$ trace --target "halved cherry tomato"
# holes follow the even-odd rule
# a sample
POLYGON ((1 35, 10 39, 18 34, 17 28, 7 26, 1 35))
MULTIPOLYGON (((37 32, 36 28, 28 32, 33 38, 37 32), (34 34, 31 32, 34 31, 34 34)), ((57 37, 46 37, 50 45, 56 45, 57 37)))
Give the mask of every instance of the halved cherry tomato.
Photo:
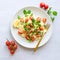
POLYGON ((40 34, 37 34, 36 37, 40 37, 40 34))
POLYGON ((28 40, 30 39, 29 36, 24 37, 28 40))
POLYGON ((46 23, 46 20, 48 19, 44 18, 43 17, 43 21, 42 19, 43 23, 46 23))
POLYGON ((45 5, 45 3, 43 2, 42 3, 41 1, 40 6, 42 9, 45 5))
POLYGON ((20 18, 20 22, 24 22, 24 19, 22 18, 20 18))
POLYGON ((43 30, 44 30, 44 26, 43 28, 42 26, 38 29, 43 30))
POLYGON ((39 21, 42 19, 39 17, 37 17, 36 20, 39 21))
POLYGON ((30 16, 30 20, 32 20, 33 16, 30 16))
POLYGON ((26 24, 29 20, 29 18, 26 18, 25 20, 26 24))
POLYGON ((26 28, 30 28, 31 27, 27 25, 26 28))
POLYGON ((18 30, 18 34, 23 34, 24 32, 20 27, 18 30))
POLYGON ((44 7, 44 9, 48 9, 48 5, 45 4, 44 7))
POLYGON ((18 30, 18 34, 22 34, 24 33, 18 30))
POLYGON ((32 33, 32 30, 28 31, 31 33, 32 33))
POLYGON ((31 39, 32 39, 33 42, 35 39, 35 37, 33 35, 31 39))

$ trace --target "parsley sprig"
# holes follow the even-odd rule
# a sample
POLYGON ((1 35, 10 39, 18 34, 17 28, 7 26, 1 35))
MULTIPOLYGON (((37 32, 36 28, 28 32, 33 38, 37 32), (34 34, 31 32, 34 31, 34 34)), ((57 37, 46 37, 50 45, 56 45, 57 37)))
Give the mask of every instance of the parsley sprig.
POLYGON ((52 7, 50 7, 47 12, 50 17, 52 21, 53 22, 55 18, 56 15, 57 17, 57 11, 52 11, 52 7))

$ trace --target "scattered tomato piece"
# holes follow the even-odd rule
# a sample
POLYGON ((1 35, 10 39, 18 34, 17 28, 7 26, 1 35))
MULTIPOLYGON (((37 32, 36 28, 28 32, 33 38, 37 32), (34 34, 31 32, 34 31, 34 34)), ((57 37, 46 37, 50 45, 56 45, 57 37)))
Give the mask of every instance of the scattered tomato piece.
POLYGON ((46 23, 46 20, 48 19, 44 18, 43 17, 43 21, 42 19, 43 23, 46 23))
POLYGON ((30 20, 32 20, 33 16, 30 16, 30 20))
POLYGON ((42 26, 38 29, 43 30, 44 30, 44 26, 43 28, 42 26))
POLYGON ((40 37, 40 34, 37 34, 36 37, 40 37))
POLYGON ((29 36, 24 37, 28 40, 29 40, 29 36))
POLYGON ((20 22, 24 22, 24 19, 22 18, 20 18, 20 22))
POLYGON ((26 18, 25 20, 26 24, 29 20, 29 18, 26 18))
POLYGON ((35 39, 34 35, 33 37, 32 35, 32 41, 36 40, 35 39))
POLYGON ((39 17, 37 17, 36 20, 39 21, 42 19, 39 17))

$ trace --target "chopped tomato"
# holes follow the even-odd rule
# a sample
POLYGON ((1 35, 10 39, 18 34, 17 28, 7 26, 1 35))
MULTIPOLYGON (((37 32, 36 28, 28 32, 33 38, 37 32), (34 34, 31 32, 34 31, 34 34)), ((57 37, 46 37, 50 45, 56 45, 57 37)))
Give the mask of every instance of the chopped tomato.
POLYGON ((35 39, 35 37, 33 35, 31 39, 32 39, 33 42, 35 39))
POLYGON ((26 24, 29 20, 29 18, 26 18, 25 20, 26 24))
POLYGON ((20 18, 20 22, 24 22, 24 19, 22 18, 20 18))
POLYGON ((42 26, 38 29, 43 30, 44 30, 44 26, 43 28, 42 26))
POLYGON ((39 17, 37 17, 36 20, 39 21, 42 19, 39 17))
POLYGON ((18 30, 18 34, 23 34, 23 30, 19 28, 18 30))
POLYGON ((32 20, 33 16, 30 16, 30 20, 32 20))
POLYGON ((18 34, 22 34, 22 32, 20 31, 18 31, 18 34))
POLYGON ((43 17, 43 21, 42 19, 43 23, 46 23, 46 20, 48 19, 44 18, 43 17))
POLYGON ((39 33, 38 35, 37 33, 36 37, 40 37, 39 33))
POLYGON ((31 33, 32 33, 32 30, 28 31, 31 33))
POLYGON ((26 28, 30 28, 30 26, 26 26, 26 28))
POLYGON ((28 41, 29 40, 29 36, 28 35, 25 37, 28 41))

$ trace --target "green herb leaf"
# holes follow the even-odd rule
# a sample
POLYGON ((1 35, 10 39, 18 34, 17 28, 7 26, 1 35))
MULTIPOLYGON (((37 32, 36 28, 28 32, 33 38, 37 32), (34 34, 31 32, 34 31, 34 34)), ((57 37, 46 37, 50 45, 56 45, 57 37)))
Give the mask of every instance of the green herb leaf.
POLYGON ((31 13, 31 9, 30 11, 29 9, 27 13, 30 14, 31 13))
POLYGON ((36 22, 35 21, 34 17, 33 19, 32 17, 32 23, 36 22))
POLYGON ((51 17, 52 22, 53 22, 55 18, 53 17, 51 17))
POLYGON ((20 19, 20 16, 18 14, 17 18, 20 19))
POLYGON ((50 7, 47 12, 50 16, 51 12, 52 7, 50 7))
POLYGON ((25 10, 22 11, 24 12, 22 13, 27 14, 27 11, 25 10))
POLYGON ((57 16, 57 11, 53 11, 52 14, 55 16, 57 16))

